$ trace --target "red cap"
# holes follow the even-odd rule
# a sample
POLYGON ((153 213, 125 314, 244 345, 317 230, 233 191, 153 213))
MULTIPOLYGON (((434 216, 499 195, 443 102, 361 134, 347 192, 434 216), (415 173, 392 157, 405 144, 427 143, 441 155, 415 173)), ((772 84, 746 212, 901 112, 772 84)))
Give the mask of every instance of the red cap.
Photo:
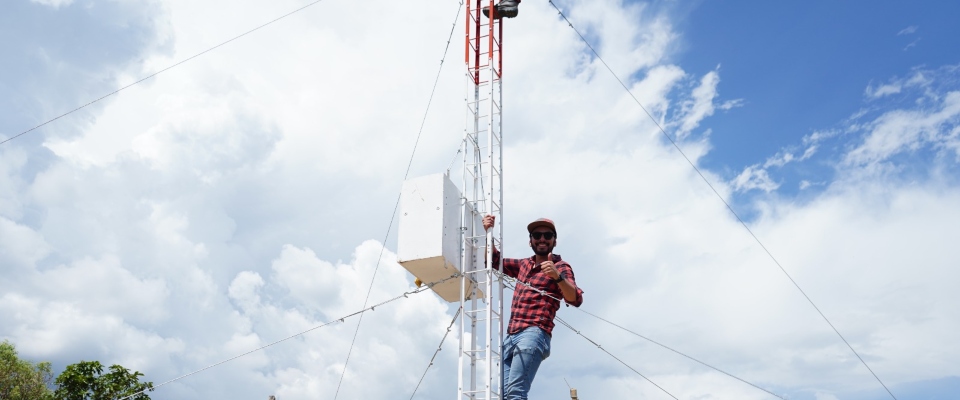
POLYGON ((530 223, 527 228, 529 233, 532 233, 535 228, 542 227, 549 227, 556 235, 557 231, 553 221, 549 219, 545 218, 540 218, 530 223))

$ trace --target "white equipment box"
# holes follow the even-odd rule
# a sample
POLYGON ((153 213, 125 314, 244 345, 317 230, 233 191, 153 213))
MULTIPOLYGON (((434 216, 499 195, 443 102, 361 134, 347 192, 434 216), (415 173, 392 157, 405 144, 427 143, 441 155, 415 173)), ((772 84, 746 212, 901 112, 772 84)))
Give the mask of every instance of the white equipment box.
MULTIPOLYGON (((412 274, 424 283, 437 282, 459 273, 461 240, 461 194, 446 174, 434 174, 405 181, 402 186, 397 250, 399 263, 412 274)), ((432 288, 440 297, 449 302, 459 302, 460 298, 459 290, 461 279, 455 278, 436 285, 432 288)), ((475 286, 474 282, 468 278, 466 297, 471 299, 475 286)), ((470 245, 468 249, 468 259, 473 259, 476 253, 470 245)))

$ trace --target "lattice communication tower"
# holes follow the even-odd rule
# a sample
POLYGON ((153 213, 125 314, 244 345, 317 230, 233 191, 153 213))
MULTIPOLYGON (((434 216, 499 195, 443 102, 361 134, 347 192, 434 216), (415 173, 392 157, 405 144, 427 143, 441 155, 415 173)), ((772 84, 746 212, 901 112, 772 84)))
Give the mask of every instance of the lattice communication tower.
POLYGON ((495 9, 494 0, 466 0, 465 60, 467 84, 466 99, 467 117, 462 151, 464 156, 462 214, 462 288, 474 288, 471 293, 461 289, 460 301, 463 312, 460 325, 458 400, 485 400, 502 399, 502 386, 503 296, 504 282, 492 268, 492 245, 502 250, 502 134, 502 19, 485 17, 481 8, 495 9), (480 220, 485 214, 495 215, 497 224, 489 231, 485 233, 480 220))

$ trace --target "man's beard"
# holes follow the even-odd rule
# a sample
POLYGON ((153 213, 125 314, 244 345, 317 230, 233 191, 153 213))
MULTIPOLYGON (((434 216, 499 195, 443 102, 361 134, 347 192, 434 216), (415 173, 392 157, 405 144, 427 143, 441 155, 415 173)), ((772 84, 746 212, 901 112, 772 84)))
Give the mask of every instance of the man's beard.
POLYGON ((534 253, 538 256, 544 257, 552 253, 553 247, 549 246, 547 246, 547 250, 543 251, 541 251, 537 250, 538 246, 531 246, 534 253))

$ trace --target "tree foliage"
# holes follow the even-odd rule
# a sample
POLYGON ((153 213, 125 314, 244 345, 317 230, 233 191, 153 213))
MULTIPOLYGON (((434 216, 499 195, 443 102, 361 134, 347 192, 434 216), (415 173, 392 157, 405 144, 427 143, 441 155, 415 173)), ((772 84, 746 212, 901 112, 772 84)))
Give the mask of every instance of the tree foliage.
POLYGON ((41 362, 36 364, 20 359, 14 345, 7 341, 3 341, 0 345, 0 400, 51 400, 53 394, 49 388, 53 375, 51 371, 51 364, 47 362, 41 362))
POLYGON ((109 367, 109 372, 105 374, 103 365, 97 361, 83 361, 70 365, 56 379, 57 388, 54 394, 57 400, 114 400, 130 396, 130 400, 151 400, 145 392, 154 390, 152 382, 140 382, 139 378, 144 375, 137 371, 131 371, 119 365, 113 365, 109 367))
POLYGON ((110 365, 108 373, 104 374, 104 367, 99 361, 83 361, 68 366, 55 380, 56 391, 50 389, 53 376, 50 362, 33 363, 19 359, 15 346, 6 340, 0 343, 0 400, 115 400, 129 396, 131 400, 151 400, 145 392, 154 390, 152 382, 139 382, 143 374, 137 371, 131 371, 119 365, 110 365))

